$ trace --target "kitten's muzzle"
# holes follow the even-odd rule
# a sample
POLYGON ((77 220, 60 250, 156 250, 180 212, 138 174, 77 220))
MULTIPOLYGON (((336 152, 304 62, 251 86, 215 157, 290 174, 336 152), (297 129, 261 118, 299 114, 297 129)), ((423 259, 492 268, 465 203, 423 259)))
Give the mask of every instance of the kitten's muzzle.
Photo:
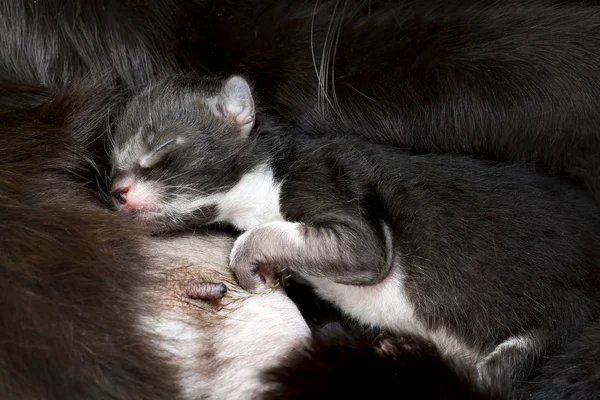
POLYGON ((158 193, 160 189, 156 182, 137 179, 136 176, 130 175, 121 176, 114 179, 109 193, 112 198, 117 210, 127 212, 134 212, 138 214, 156 211, 159 205, 160 197, 158 193))

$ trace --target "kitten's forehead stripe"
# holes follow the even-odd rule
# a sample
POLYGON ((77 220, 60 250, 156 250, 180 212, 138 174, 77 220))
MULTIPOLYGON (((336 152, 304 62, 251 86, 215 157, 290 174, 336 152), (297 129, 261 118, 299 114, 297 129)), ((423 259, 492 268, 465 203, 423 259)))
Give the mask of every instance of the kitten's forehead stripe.
POLYGON ((115 159, 115 167, 121 169, 130 169, 139 164, 141 157, 144 153, 144 133, 143 131, 144 127, 139 127, 136 133, 128 140, 123 143, 122 147, 117 149, 114 153, 115 159))

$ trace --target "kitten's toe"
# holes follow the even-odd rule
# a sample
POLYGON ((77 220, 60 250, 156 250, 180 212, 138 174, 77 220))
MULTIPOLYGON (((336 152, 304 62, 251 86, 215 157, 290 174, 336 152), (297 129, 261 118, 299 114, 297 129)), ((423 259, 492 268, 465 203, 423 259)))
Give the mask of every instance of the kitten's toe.
POLYGON ((265 259, 261 254, 261 249, 256 240, 253 239, 253 231, 247 231, 238 237, 233 246, 230 256, 230 265, 238 281, 238 284, 244 289, 251 292, 259 293, 267 291, 277 284, 273 269, 265 263, 265 259))
POLYGON ((245 290, 252 292, 263 292, 269 289, 273 280, 273 273, 267 267, 261 266, 259 258, 260 248, 256 247, 251 239, 252 235, 252 231, 247 231, 238 237, 233 246, 230 256, 230 265, 235 275, 239 285, 245 290))
POLYGON ((251 292, 258 293, 267 291, 274 286, 275 281, 273 272, 269 267, 261 265, 249 265, 241 267, 237 266, 232 268, 240 286, 244 289, 251 292))

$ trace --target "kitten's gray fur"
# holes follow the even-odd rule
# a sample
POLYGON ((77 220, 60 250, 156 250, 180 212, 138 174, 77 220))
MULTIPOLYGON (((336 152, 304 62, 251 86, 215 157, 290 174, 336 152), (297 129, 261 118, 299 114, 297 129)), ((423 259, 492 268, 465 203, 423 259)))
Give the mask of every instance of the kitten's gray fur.
POLYGON ((430 337, 449 352, 457 354, 480 373, 480 384, 507 396, 539 360, 600 313, 600 218, 597 208, 585 193, 555 178, 539 176, 518 165, 494 164, 465 157, 438 155, 412 155, 390 147, 330 135, 326 140, 275 126, 259 112, 255 122, 255 107, 248 84, 238 76, 223 82, 212 80, 200 81, 184 78, 169 79, 145 91, 130 103, 116 127, 113 160, 113 190, 125 209, 139 197, 142 208, 128 208, 165 230, 224 221, 246 232, 237 239, 229 261, 241 286, 250 290, 262 290, 270 285, 274 269, 285 268, 316 287, 317 292, 360 321, 394 331, 413 331, 430 337))

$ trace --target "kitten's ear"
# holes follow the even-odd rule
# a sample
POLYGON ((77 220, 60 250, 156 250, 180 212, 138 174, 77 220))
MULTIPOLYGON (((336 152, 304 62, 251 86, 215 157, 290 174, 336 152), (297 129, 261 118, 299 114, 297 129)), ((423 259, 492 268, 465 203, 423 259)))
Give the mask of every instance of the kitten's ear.
POLYGON ((244 137, 248 137, 254 125, 255 115, 254 103, 249 85, 243 78, 235 76, 228 79, 220 92, 215 99, 213 109, 216 115, 222 118, 231 120, 238 126, 240 136, 244 137))

